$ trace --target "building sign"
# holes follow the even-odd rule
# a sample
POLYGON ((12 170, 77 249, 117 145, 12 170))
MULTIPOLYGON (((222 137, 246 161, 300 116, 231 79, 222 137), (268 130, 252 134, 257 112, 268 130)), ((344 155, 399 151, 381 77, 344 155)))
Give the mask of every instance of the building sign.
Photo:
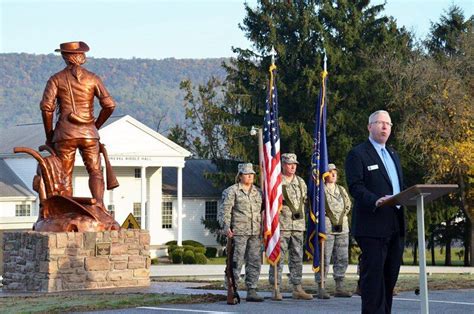
POLYGON ((95 248, 95 256, 106 256, 110 255, 111 251, 111 243, 109 242, 105 242, 101 243, 97 242, 95 248))
POLYGON ((130 213, 122 224, 121 227, 127 229, 141 229, 140 225, 132 213, 130 213))
POLYGON ((145 156, 111 156, 110 155, 109 160, 126 161, 148 161, 157 160, 159 159, 151 157, 145 156))

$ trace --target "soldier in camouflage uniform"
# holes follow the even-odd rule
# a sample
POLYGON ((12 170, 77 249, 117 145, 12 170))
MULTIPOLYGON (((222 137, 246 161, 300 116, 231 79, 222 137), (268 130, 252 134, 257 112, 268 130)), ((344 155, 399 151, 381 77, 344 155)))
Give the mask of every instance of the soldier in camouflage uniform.
MULTIPOLYGON (((325 209, 326 214, 325 223, 327 238, 325 242, 325 261, 324 278, 327 278, 328 268, 332 256, 333 259, 333 275, 336 285, 335 297, 350 297, 353 295, 344 289, 343 282, 348 265, 348 257, 349 235, 348 220, 347 216, 351 208, 351 201, 345 189, 336 183, 337 179, 337 167, 333 164, 328 164, 329 176, 325 177, 325 183, 324 187, 326 204, 325 209)), ((323 299, 330 299, 329 295, 321 286, 320 271, 314 275, 319 289, 318 298, 323 299)))
MULTIPOLYGON (((307 187, 303 179, 295 174, 298 162, 296 154, 290 153, 286 153, 281 155, 282 165, 282 179, 283 207, 279 214, 280 234, 281 256, 277 265, 278 273, 278 284, 282 283, 282 274, 283 262, 287 252, 288 254, 288 262, 290 273, 290 281, 293 286, 292 298, 297 299, 310 300, 313 298, 311 294, 306 293, 301 287, 304 237, 305 225, 305 208, 307 197, 307 187)), ((274 266, 270 265, 269 278, 270 284, 274 285, 274 266)), ((278 286, 274 296, 274 300, 283 300, 278 286)))
POLYGON ((247 301, 259 302, 263 301, 263 297, 257 294, 256 290, 261 268, 262 248, 262 195, 260 189, 253 184, 255 173, 251 163, 238 164, 238 174, 236 178, 237 183, 227 188, 222 195, 222 202, 218 212, 218 220, 223 232, 229 238, 234 238, 234 254, 233 258, 234 268, 234 277, 237 284, 239 280, 242 267, 245 261, 245 281, 247 288, 247 301))

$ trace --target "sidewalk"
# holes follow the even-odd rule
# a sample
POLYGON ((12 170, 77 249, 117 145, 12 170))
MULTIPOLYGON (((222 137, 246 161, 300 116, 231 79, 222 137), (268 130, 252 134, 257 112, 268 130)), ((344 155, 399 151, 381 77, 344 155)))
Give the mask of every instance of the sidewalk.
MULTIPOLYGON (((185 265, 164 264, 160 265, 152 265, 151 268, 150 277, 158 279, 169 278, 191 278, 203 280, 222 280, 224 276, 225 265, 185 265)), ((474 267, 459 267, 437 266, 426 266, 427 274, 474 274, 474 267)), ((419 266, 411 266, 405 265, 401 267, 400 274, 419 274, 419 266)), ((312 270, 312 266, 305 264, 303 267, 303 278, 311 278, 315 275, 312 270)), ((346 274, 350 276, 357 276, 357 265, 349 265, 346 274)), ((260 278, 268 278, 269 269, 269 265, 267 264, 262 266, 260 278)), ((288 267, 286 264, 283 269, 284 275, 289 273, 288 267)), ((332 266, 330 266, 329 273, 332 274, 332 266)), ((245 265, 242 270, 244 274, 245 265)))

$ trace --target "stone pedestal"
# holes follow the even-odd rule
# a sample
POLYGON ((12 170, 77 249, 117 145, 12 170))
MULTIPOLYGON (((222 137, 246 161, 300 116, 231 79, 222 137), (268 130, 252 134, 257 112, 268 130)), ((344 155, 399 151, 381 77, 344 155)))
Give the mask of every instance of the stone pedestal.
POLYGON ((151 262, 149 252, 150 235, 147 230, 121 230, 119 231, 91 232, 82 233, 78 232, 59 233, 47 232, 5 232, 3 241, 4 259, 3 290, 8 291, 27 291, 48 292, 108 288, 149 286, 150 282, 149 276, 151 262))

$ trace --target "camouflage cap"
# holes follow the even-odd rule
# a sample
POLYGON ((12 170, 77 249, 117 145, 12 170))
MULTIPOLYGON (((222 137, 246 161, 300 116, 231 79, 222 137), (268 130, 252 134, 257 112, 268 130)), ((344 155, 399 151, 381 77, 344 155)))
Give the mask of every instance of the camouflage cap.
POLYGON ((255 170, 254 172, 252 163, 241 163, 239 164, 238 165, 238 173, 241 174, 255 174, 255 170))
POLYGON ((336 164, 331 163, 329 164, 328 165, 328 171, 334 170, 338 171, 338 170, 335 165, 336 164))
POLYGON ((281 159, 283 163, 290 164, 299 164, 298 160, 297 162, 297 158, 296 154, 292 153, 285 153, 281 155, 281 159))

